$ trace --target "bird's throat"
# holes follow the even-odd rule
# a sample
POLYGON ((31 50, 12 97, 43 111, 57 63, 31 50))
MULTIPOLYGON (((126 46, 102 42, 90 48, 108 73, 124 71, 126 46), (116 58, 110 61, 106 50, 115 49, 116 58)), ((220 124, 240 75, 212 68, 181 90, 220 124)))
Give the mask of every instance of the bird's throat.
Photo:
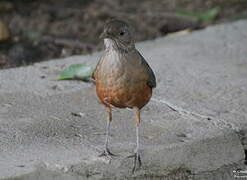
POLYGON ((114 40, 107 38, 105 38, 104 41, 104 43, 106 50, 113 50, 117 48, 116 46, 116 42, 115 44, 114 40))

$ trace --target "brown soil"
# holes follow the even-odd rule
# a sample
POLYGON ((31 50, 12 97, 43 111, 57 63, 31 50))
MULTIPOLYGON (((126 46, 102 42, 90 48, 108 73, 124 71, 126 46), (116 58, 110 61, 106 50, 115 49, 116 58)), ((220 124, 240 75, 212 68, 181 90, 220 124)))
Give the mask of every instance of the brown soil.
POLYGON ((201 28, 213 23, 217 23, 229 21, 237 17, 244 17, 247 9, 247 5, 246 0, 199 0, 195 1, 191 0, 141 0, 143 1, 135 0, 72 0, 14 0, 10 1, 0 1, 0 20, 6 23, 11 33, 11 38, 4 41, 0 41, 0 68, 6 68, 24 65, 39 61, 79 54, 85 54, 102 49, 102 45, 98 37, 103 27, 104 22, 110 18, 117 18, 125 20, 134 26, 136 33, 136 41, 140 41, 154 38, 166 35, 168 33, 177 31, 188 28, 195 29, 201 28), (175 15, 176 9, 184 9, 197 12, 204 11, 217 6, 221 7, 221 12, 217 19, 213 22, 200 22, 194 19, 175 15))

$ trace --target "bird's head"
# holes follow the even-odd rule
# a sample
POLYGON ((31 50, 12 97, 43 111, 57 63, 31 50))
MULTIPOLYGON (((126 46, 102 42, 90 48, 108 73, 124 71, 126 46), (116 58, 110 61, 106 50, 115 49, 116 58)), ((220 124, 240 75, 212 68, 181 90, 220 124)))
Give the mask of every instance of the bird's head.
POLYGON ((118 50, 128 50, 134 48, 134 39, 131 27, 125 22, 120 20, 113 19, 106 22, 104 29, 101 35, 100 34, 100 38, 104 39, 104 43, 107 49, 110 48, 114 48, 118 50))

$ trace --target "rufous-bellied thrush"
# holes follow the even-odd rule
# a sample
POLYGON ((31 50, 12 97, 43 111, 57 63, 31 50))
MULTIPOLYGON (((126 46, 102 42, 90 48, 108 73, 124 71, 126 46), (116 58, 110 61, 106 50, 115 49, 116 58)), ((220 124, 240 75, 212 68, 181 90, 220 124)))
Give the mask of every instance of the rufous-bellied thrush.
POLYGON ((104 30, 100 37, 104 39, 105 51, 103 55, 99 61, 93 74, 93 78, 95 79, 97 95, 101 103, 107 108, 108 116, 108 121, 106 131, 105 149, 102 155, 110 157, 114 155, 110 152, 108 147, 110 128, 110 124, 112 120, 112 107, 123 108, 131 108, 135 112, 136 138, 136 147, 134 155, 133 154, 134 160, 133 172, 135 171, 138 163, 139 168, 141 165, 141 161, 139 149, 139 133, 140 115, 140 111, 149 101, 152 95, 152 89, 156 87, 156 78, 151 68, 143 57, 135 47, 133 33, 130 26, 126 23, 120 20, 115 19, 107 22, 104 27, 104 30))

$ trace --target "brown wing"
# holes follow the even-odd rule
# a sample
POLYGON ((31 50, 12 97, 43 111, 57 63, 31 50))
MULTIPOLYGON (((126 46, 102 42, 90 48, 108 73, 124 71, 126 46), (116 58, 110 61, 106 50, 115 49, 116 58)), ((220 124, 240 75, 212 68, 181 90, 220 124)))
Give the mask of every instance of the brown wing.
POLYGON ((148 81, 147 83, 149 87, 154 88, 156 87, 156 78, 153 71, 144 58, 141 54, 137 51, 141 58, 141 62, 143 66, 144 65, 146 67, 148 75, 149 76, 148 81))
POLYGON ((96 77, 97 70, 101 62, 102 58, 101 57, 97 64, 92 74, 92 79, 97 80, 95 79, 96 77))

